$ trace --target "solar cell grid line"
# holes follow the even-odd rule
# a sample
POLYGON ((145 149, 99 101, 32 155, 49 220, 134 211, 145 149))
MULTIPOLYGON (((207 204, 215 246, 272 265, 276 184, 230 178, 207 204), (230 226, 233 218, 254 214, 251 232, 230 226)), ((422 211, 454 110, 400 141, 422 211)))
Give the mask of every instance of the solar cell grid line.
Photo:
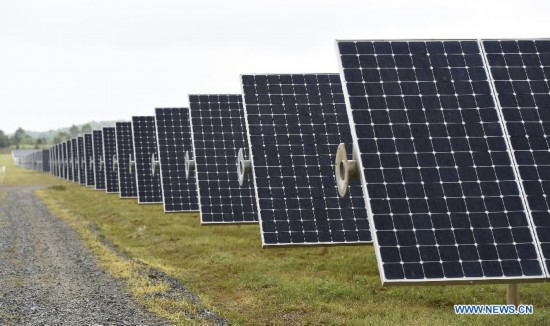
POLYGON ((137 198, 136 177, 135 168, 131 168, 131 161, 134 161, 134 157, 132 133, 132 122, 118 122, 115 124, 116 144, 118 167, 119 192, 121 198, 137 198))
POLYGON ((480 49, 476 40, 450 41, 337 41, 341 75, 345 82, 346 100, 364 188, 382 282, 396 284, 442 282, 454 283, 535 281, 545 276, 505 139, 480 49))
POLYGON ((263 246, 290 245, 326 245, 367 243, 371 241, 366 210, 359 181, 350 187, 350 197, 340 198, 337 191, 333 170, 336 150, 340 142, 351 142, 350 130, 340 80, 337 74, 304 74, 275 75, 242 75, 245 117, 247 127, 250 158, 257 199, 257 207, 263 246))
POLYGON ((77 138, 72 138, 71 140, 72 156, 73 176, 73 181, 79 183, 79 179, 80 173, 78 161, 78 143, 77 138))
POLYGON ((87 184, 86 183, 86 168, 84 163, 85 161, 84 136, 78 136, 77 139, 77 144, 78 156, 77 164, 79 168, 79 183, 83 185, 87 184))
POLYGON ((93 137, 92 133, 85 133, 84 136, 84 150, 85 160, 84 167, 85 165, 86 183, 86 187, 95 187, 95 175, 93 162, 93 158, 94 154, 93 151, 93 137))
POLYGON ((248 149, 246 125, 244 119, 244 113, 241 94, 233 95, 189 95, 191 129, 195 167, 195 176, 199 193, 201 224, 230 223, 259 223, 256 211, 254 184, 250 178, 241 187, 236 173, 237 159, 239 148, 248 149))
POLYGON ((187 177, 185 171, 185 158, 186 150, 192 154, 192 143, 189 116, 189 109, 185 108, 157 108, 155 111, 155 124, 158 153, 159 169, 162 192, 164 211, 169 212, 199 211, 198 198, 195 179, 195 175, 191 174, 187 177))
POLYGON ((550 268, 550 205, 548 195, 550 195, 550 131, 550 57, 550 39, 530 40, 482 40, 481 43, 486 57, 492 84, 494 88, 498 105, 502 113, 506 132, 510 141, 510 145, 517 167, 523 190, 531 216, 536 235, 545 264, 547 275, 550 268))
POLYGON ((73 154, 72 147, 72 142, 70 139, 66 141, 67 150, 66 148, 67 154, 66 153, 67 169, 67 180, 72 181, 74 180, 73 170, 74 172, 72 161, 73 154))
POLYGON ((134 152, 138 203, 146 204, 163 203, 163 197, 159 172, 153 175, 152 170, 152 160, 153 154, 158 160, 158 152, 156 139, 155 116, 134 116, 132 119, 132 132, 134 152))
POLYGON ((106 193, 119 193, 118 180, 118 167, 115 166, 116 155, 116 142, 115 127, 104 127, 103 130, 103 142, 104 164, 104 174, 106 186, 106 193))
POLYGON ((96 190, 105 190, 105 178, 104 169, 106 168, 104 164, 103 145, 103 135, 102 130, 93 130, 92 133, 93 164, 94 186, 96 190))

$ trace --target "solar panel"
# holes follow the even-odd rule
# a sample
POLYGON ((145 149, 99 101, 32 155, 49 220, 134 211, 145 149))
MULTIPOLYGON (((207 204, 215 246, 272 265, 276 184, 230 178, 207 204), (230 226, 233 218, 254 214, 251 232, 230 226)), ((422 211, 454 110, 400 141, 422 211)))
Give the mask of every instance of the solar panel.
POLYGON ((85 185, 86 183, 86 167, 84 163, 85 161, 84 136, 78 136, 77 138, 77 142, 78 160, 77 160, 79 175, 79 183, 85 185))
POLYGON ((201 223, 243 223, 250 222, 257 223, 257 218, 254 187, 251 179, 247 180, 241 188, 236 171, 238 150, 242 148, 247 150, 248 144, 246 140, 247 134, 241 95, 189 95, 193 149, 195 164, 195 171, 192 175, 196 177, 199 191, 201 223))
POLYGON ((72 140, 71 138, 71 146, 72 154, 71 159, 72 157, 73 177, 73 181, 78 182, 79 182, 79 176, 80 174, 78 160, 78 147, 77 138, 73 138, 72 140))
POLYGON ((67 150, 66 148, 66 152, 67 172, 67 180, 73 181, 74 180, 73 169, 74 171, 73 160, 72 142, 70 139, 66 141, 67 150))
POLYGON ((50 171, 49 171, 51 175, 54 175, 55 171, 55 162, 54 155, 55 151, 53 146, 52 145, 49 149, 49 153, 50 171))
POLYGON ((52 166, 51 167, 51 171, 50 171, 53 176, 57 176, 58 165, 57 156, 57 144, 54 144, 51 148, 51 162, 52 166))
POLYGON ((185 155, 186 151, 192 152, 192 144, 188 109, 178 108, 157 108, 155 117, 158 148, 158 157, 160 173, 163 199, 164 212, 199 211, 195 177, 192 175, 186 178, 185 167, 185 155))
POLYGON ((550 40, 483 40, 483 47, 490 70, 490 77, 495 90, 502 113, 510 143, 530 212, 547 271, 549 267, 550 257, 550 204, 548 196, 550 192, 550 127, 550 40))
POLYGON ((44 172, 49 172, 50 170, 50 150, 48 149, 43 149, 42 152, 42 162, 41 171, 44 172))
POLYGON ((93 130, 92 133, 93 164, 94 184, 96 190, 105 190, 105 180, 104 167, 105 169, 103 150, 103 135, 102 130, 93 130))
POLYGON ((114 164, 117 160, 116 147, 116 142, 115 127, 107 127, 103 129, 103 142, 104 164, 104 171, 106 186, 106 192, 111 193, 119 193, 118 180, 118 167, 114 164))
POLYGON ((62 178, 68 180, 68 167, 67 148, 67 142, 63 142, 61 147, 61 154, 62 168, 61 170, 62 174, 62 178))
POLYGON ((352 124, 352 132, 373 230, 373 240, 383 283, 432 282, 470 283, 536 279, 544 275, 516 178, 478 43, 467 41, 337 41, 349 116, 352 124))
POLYGON ((54 172, 56 177, 60 178, 61 176, 61 161, 60 146, 59 144, 55 144, 54 149, 55 147, 55 168, 54 172))
POLYGON ((93 137, 91 133, 85 133, 84 136, 84 148, 85 162, 84 167, 85 165, 86 181, 86 186, 91 187, 95 187, 95 175, 93 163, 93 137))
POLYGON ((133 198, 137 197, 136 176, 135 167, 131 168, 131 162, 134 162, 134 157, 132 133, 132 126, 131 122, 118 122, 115 124, 116 142, 117 155, 118 175, 120 198, 133 198))
POLYGON ((332 167, 339 142, 351 142, 349 127, 340 80, 337 74, 287 75, 242 75, 246 118, 249 135, 248 140, 255 185, 263 245, 342 244, 365 243, 371 241, 366 211, 361 188, 358 182, 351 187, 351 197, 342 198, 338 196, 332 167))
POLYGON ((133 116, 132 121, 133 140, 137 187, 138 203, 162 203, 163 199, 159 173, 152 174, 152 158, 158 159, 158 154, 156 138, 155 117, 151 116, 133 116))

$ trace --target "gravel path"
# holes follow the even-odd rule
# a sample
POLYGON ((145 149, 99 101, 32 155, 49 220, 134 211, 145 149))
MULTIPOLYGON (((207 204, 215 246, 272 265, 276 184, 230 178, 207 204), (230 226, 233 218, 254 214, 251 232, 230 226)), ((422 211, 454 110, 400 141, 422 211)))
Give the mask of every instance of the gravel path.
POLYGON ((0 187, 0 325, 53 325, 164 325, 168 323, 149 313, 142 307, 131 300, 123 282, 112 278, 98 266, 92 253, 80 242, 76 233, 62 220, 52 215, 33 193, 35 187, 0 187))

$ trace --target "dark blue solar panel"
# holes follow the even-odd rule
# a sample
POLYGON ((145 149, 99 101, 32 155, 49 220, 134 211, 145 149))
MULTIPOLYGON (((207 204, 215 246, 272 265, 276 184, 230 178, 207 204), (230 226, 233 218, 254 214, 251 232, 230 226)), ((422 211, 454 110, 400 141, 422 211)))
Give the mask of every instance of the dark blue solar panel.
POLYGON ((70 139, 65 142, 66 144, 66 151, 67 171, 67 180, 73 181, 74 180, 73 171, 74 168, 73 163, 73 157, 72 142, 70 139))
POLYGON ((78 164, 79 178, 79 183, 85 185, 86 183, 86 176, 85 163, 84 165, 85 159, 84 138, 83 136, 78 136, 77 139, 78 164))
POLYGON ((114 160, 116 160, 116 142, 115 127, 104 127, 103 130, 103 149, 105 164, 104 170, 106 186, 106 192, 111 193, 119 193, 118 180, 118 169, 114 167, 114 160))
POLYGON ((155 117, 151 116, 132 116, 133 139, 135 163, 136 167, 137 189, 138 203, 162 203, 162 192, 159 173, 152 175, 152 156, 158 157, 158 152, 157 148, 155 124, 155 117))
POLYGON ((61 151, 62 167, 61 171, 62 173, 62 178, 68 180, 68 167, 67 148, 67 142, 64 142, 60 145, 62 145, 61 151))
POLYGON ((77 138, 73 138, 72 140, 71 138, 71 146, 72 154, 71 159, 72 157, 73 177, 73 181, 79 183, 79 179, 80 173, 78 161, 78 143, 77 138))
POLYGON ((84 134, 84 139, 85 161, 86 184, 89 188, 95 185, 95 174, 93 164, 92 165, 93 159, 93 138, 91 133, 86 133, 88 134, 84 134))
POLYGON ((482 57, 477 41, 348 42, 342 40, 338 45, 348 104, 348 112, 352 120, 354 140, 361 158, 363 184, 368 195, 374 232, 373 239, 380 264, 382 282, 420 282, 437 281, 464 282, 505 279, 541 278, 543 272, 519 189, 482 57))
POLYGON ((45 172, 49 172, 50 170, 50 150, 48 149, 43 149, 42 152, 42 171, 45 172))
POLYGON ((92 130, 92 138, 93 160, 94 180, 95 190, 105 190, 105 175, 103 170, 105 167, 100 163, 104 160, 103 153, 103 135, 102 130, 92 130))
POLYGON ((185 152, 189 151, 192 156, 192 144, 188 109, 176 108, 157 108, 155 117, 157 133, 159 160, 160 166, 161 182, 163 193, 164 212, 199 211, 195 177, 193 173, 187 178, 185 174, 185 152))
POLYGON ((62 144, 57 144, 56 146, 55 144, 56 158, 56 167, 57 165, 56 172, 56 176, 60 178, 64 177, 63 176, 62 172, 63 166, 63 146, 60 145, 62 144))
POLYGON ((123 198, 133 198, 137 197, 136 176, 136 171, 130 167, 130 161, 134 161, 134 156, 132 132, 132 126, 131 122, 117 122, 115 126, 116 132, 116 141, 118 165, 118 173, 120 197, 123 198))
POLYGON ((255 204, 255 195, 253 183, 250 177, 242 187, 239 185, 238 176, 236 172, 238 151, 242 148, 248 150, 247 134, 241 95, 189 95, 190 110, 195 156, 195 168, 200 197, 201 223, 235 223, 254 222, 258 221, 255 204))
POLYGON ((59 168, 58 149, 58 144, 56 144, 52 146, 52 163, 53 163, 52 167, 51 172, 54 176, 59 177, 59 168))
POLYGON ((263 245, 322 244, 343 244, 367 242, 371 241, 363 195, 358 181, 350 187, 351 196, 341 199, 337 192, 333 169, 337 147, 341 142, 351 143, 350 129, 339 76, 335 74, 243 75, 242 81, 251 156, 262 236, 263 245))
POLYGON ((550 56, 550 40, 483 40, 483 44, 495 89, 505 122, 511 145, 532 217, 545 262, 548 270, 550 259, 550 205, 548 196, 550 195, 550 132, 550 56))

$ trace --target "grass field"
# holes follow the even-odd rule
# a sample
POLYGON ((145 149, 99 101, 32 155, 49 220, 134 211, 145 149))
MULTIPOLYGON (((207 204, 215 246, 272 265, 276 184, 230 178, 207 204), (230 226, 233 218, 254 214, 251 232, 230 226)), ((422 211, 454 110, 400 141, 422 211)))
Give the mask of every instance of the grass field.
MULTIPOLYGON (((391 325, 459 324, 464 325, 538 324, 547 325, 550 321, 550 284, 520 284, 520 298, 522 303, 535 305, 534 315, 524 316, 458 316, 454 314, 453 304, 505 304, 505 285, 381 287, 375 255, 371 246, 312 248, 261 249, 258 225, 230 226, 200 226, 197 214, 163 214, 161 205, 139 205, 133 200, 122 200, 115 195, 93 190, 37 172, 27 171, 14 167, 9 156, 1 155, 0 165, 8 165, 5 184, 40 184, 54 186, 39 191, 39 195, 53 211, 73 225, 88 245, 97 247, 97 237, 105 239, 130 257, 162 271, 178 280, 201 298, 200 305, 218 313, 234 324, 253 325, 273 324, 280 325, 303 324, 358 325, 372 324, 391 325), (88 232, 91 226, 97 233, 88 232)), ((103 264, 113 275, 127 279, 129 289, 139 301, 147 300, 144 293, 162 291, 162 286, 154 286, 131 275, 132 264, 117 261, 117 256, 96 248, 95 252, 103 264)), ((146 306, 177 324, 200 323, 204 321, 188 321, 180 309, 201 309, 188 302, 143 302, 146 306)))

